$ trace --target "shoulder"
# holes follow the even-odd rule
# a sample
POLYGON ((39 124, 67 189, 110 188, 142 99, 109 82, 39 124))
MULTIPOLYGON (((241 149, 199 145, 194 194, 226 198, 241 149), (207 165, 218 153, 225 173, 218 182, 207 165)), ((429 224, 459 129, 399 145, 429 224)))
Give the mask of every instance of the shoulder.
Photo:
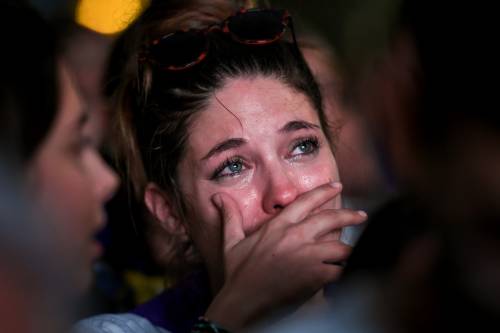
POLYGON ((124 314, 106 314, 94 316, 80 321, 73 328, 72 333, 168 333, 168 331, 154 325, 146 319, 134 314, 126 313, 124 314))
POLYGON ((151 323, 156 326, 161 327, 173 332, 188 332, 198 317, 204 314, 209 305, 211 300, 210 289, 205 272, 195 272, 182 280, 174 287, 166 290, 156 297, 132 310, 131 313, 135 314, 147 319, 151 323))

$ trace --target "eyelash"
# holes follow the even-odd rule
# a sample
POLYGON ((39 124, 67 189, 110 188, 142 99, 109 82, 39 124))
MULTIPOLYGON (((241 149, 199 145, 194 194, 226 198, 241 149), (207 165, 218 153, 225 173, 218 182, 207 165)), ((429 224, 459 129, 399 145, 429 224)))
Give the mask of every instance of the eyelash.
POLYGON ((232 177, 237 175, 241 173, 241 171, 232 173, 231 174, 221 175, 222 171, 226 168, 233 164, 238 163, 243 164, 243 159, 239 157, 235 156, 237 157, 231 157, 227 159, 219 166, 217 168, 214 172, 211 177, 212 180, 214 180, 225 177, 232 177))
POLYGON ((292 159, 296 158, 300 158, 300 156, 304 156, 311 155, 317 153, 319 149, 321 146, 321 144, 318 138, 314 136, 310 136, 312 137, 301 138, 296 141, 292 146, 291 150, 290 151, 292 152, 300 146, 303 145, 307 144, 311 144, 313 149, 309 152, 305 152, 297 155, 291 155, 292 159))
MULTIPOLYGON (((216 168, 211 177, 212 180, 215 180, 226 177, 233 177, 239 175, 241 172, 241 170, 239 171, 223 175, 221 174, 225 169, 233 164, 239 163, 244 167, 243 159, 237 156, 231 157, 225 160, 221 165, 216 168)), ((314 136, 303 138, 297 140, 292 146, 291 152, 292 152, 301 145, 310 144, 313 146, 311 151, 291 156, 291 159, 299 158, 303 156, 311 155, 317 153, 321 145, 319 139, 314 136)))

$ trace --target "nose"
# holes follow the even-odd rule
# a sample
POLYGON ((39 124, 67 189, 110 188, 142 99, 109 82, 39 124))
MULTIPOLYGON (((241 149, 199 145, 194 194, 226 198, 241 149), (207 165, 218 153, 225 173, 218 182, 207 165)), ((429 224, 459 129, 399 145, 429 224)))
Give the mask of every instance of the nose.
POLYGON ((115 193, 117 188, 119 184, 119 179, 117 175, 108 165, 99 154, 96 157, 96 164, 94 170, 94 176, 95 192, 98 198, 101 202, 103 204, 110 200, 115 193))
POLYGON ((263 197, 263 210, 268 214, 274 215, 281 211, 281 210, 294 201, 299 194, 299 190, 293 175, 287 174, 284 170, 280 169, 270 174, 266 180, 265 191, 263 197))

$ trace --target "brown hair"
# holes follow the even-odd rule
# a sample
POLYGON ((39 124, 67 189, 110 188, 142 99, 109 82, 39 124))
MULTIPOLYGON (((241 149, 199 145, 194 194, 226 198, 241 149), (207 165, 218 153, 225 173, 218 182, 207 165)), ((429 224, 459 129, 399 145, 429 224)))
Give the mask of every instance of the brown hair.
MULTIPOLYGON (((236 43, 216 33, 209 33, 210 47, 207 57, 202 63, 182 72, 168 72, 148 63, 140 63, 138 55, 142 46, 166 33, 188 28, 201 28, 220 21, 233 13, 236 8, 221 0, 218 7, 210 0, 210 5, 200 6, 199 1, 193 1, 198 3, 196 9, 187 4, 180 10, 161 11, 151 6, 119 40, 114 50, 108 75, 107 94, 111 97, 112 107, 117 111, 117 122, 118 136, 129 179, 138 199, 142 201, 146 184, 152 181, 165 190, 182 220, 189 205, 178 188, 177 167, 184 155, 188 134, 188 129, 194 115, 205 108, 210 97, 231 78, 262 76, 274 78, 306 96, 317 111, 324 131, 328 135, 320 91, 296 44, 283 40, 264 46, 250 46, 236 43)), ((177 271, 192 267, 196 263, 200 263, 200 259, 190 241, 174 235, 167 235, 165 252, 168 269, 177 271)))

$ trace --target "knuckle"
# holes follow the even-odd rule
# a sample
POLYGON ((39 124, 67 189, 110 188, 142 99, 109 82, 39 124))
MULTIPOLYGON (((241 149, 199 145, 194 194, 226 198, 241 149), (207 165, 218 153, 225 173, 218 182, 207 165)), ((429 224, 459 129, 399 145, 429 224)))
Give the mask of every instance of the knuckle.
POLYGON ((283 237, 283 241, 288 244, 296 244, 301 242, 304 238, 304 233, 303 226, 298 224, 294 224, 296 225, 292 225, 287 228, 286 229, 283 237))

